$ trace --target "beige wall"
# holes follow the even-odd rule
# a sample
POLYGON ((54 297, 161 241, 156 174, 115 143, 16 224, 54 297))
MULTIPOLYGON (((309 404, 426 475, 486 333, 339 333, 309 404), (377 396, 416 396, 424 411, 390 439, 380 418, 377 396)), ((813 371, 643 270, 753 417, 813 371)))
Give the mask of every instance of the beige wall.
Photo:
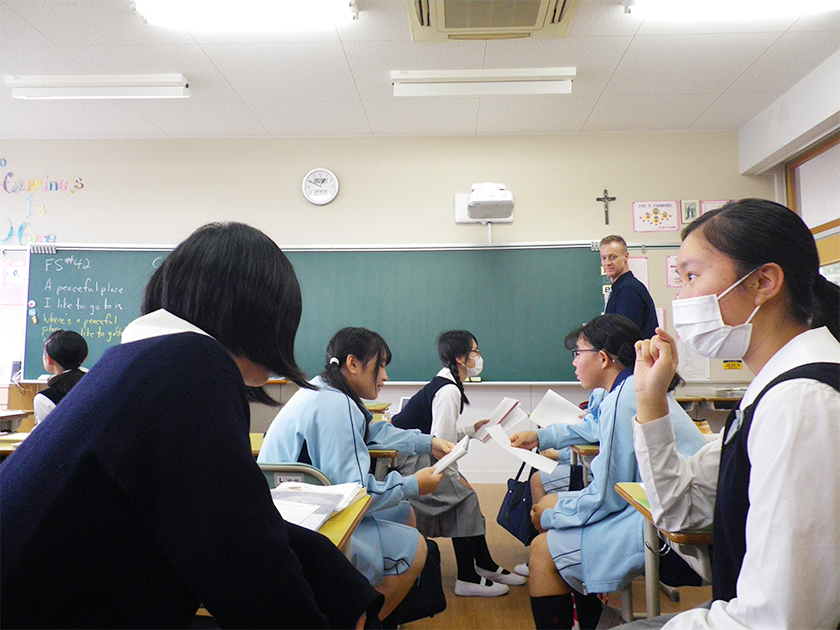
MULTIPOLYGON (((67 180, 69 190, 32 193, 27 213, 27 193, 0 192, 0 240, 27 221, 26 234, 55 234, 64 243, 176 244, 196 227, 210 220, 243 220, 264 229, 281 245, 486 243, 486 227, 454 224, 454 194, 467 192, 475 182, 501 182, 516 195, 515 222, 493 227, 494 242, 597 240, 607 233, 622 233, 630 243, 678 243, 678 233, 633 234, 630 206, 634 200, 721 199, 754 196, 774 198, 772 176, 739 176, 736 132, 578 134, 543 136, 176 140, 3 141, 0 151, 6 187, 36 179, 67 180), (321 208, 305 202, 300 189, 304 173, 315 167, 331 168, 340 179, 341 190, 335 202, 321 208), (614 197, 609 227, 604 224, 602 204, 595 201, 606 186, 614 197), (85 188, 71 192, 78 177, 85 188)), ((0 382, 8 382, 10 364, 21 353, 23 307, 0 306, 3 348, 0 352, 0 382)), ((665 288, 664 253, 651 252, 652 295, 659 306, 668 306, 675 292, 665 288)), ((3 245, 17 243, 15 236, 3 245)))

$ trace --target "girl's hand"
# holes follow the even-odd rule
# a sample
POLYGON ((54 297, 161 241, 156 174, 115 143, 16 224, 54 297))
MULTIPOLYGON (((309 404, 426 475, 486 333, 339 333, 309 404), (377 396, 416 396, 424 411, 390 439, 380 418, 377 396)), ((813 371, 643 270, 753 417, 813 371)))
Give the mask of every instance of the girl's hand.
POLYGON ((533 506, 532 507, 530 513, 531 520, 534 526, 540 533, 544 533, 546 531, 541 525, 541 518, 542 514, 547 508, 543 505, 538 504, 533 506))
POLYGON ((414 474, 414 475, 418 482, 419 490, 419 494, 423 495, 432 493, 437 489, 443 477, 444 471, 437 473, 434 472, 434 467, 428 467, 420 470, 414 474))
POLYGON ((447 440, 436 437, 432 439, 431 449, 431 453, 436 459, 440 459, 454 448, 455 444, 447 440))
POLYGON ((474 431, 476 432, 483 426, 489 422, 489 418, 487 419, 481 420, 475 423, 474 426, 474 431))
POLYGON ((637 418, 640 424, 668 415, 668 408, 666 396, 669 385, 677 370, 678 358, 675 339, 661 328, 657 328, 653 339, 635 342, 636 360, 634 370, 634 379, 638 405, 637 418))
POLYGON ((539 446, 539 440, 537 432, 529 430, 515 433, 510 436, 510 440, 511 446, 530 450, 539 446))

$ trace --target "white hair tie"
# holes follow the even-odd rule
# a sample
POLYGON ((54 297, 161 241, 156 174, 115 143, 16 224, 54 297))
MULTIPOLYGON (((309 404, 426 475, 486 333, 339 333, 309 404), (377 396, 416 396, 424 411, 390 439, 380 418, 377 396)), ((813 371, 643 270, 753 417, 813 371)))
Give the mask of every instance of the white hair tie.
POLYGON ((329 364, 338 366, 340 363, 339 359, 335 357, 333 357, 329 360, 329 364))

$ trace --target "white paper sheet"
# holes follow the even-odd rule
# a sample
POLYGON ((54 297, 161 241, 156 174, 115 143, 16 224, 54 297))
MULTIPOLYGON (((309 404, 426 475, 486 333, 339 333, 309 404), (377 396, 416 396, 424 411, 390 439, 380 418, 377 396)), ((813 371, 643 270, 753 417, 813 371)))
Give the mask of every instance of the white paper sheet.
POLYGON ((545 395, 530 415, 531 420, 543 428, 556 423, 574 424, 580 422, 583 412, 580 408, 552 390, 548 390, 545 395))
POLYGON ((507 420, 509 415, 516 407, 519 403, 519 401, 511 398, 505 397, 494 410, 491 414, 489 421, 476 432, 474 437, 483 443, 489 438, 488 429, 491 427, 503 423, 507 420))
POLYGON ((527 450, 510 446, 509 438, 501 426, 496 425, 488 429, 489 436, 505 450, 527 464, 544 472, 549 473, 553 472, 558 464, 557 461, 527 450))
POLYGON ((435 472, 437 473, 451 465, 467 454, 468 448, 469 436, 464 436, 453 448, 449 453, 439 460, 435 466, 435 472))

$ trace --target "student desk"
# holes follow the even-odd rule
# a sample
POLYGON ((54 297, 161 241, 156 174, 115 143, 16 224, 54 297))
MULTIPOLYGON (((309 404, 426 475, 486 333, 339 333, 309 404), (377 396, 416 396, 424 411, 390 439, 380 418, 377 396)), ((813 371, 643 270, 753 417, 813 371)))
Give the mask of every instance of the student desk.
POLYGON ((581 465, 584 467, 583 482, 585 488, 588 484, 588 472, 592 459, 599 454, 599 444, 594 444, 584 443, 570 446, 570 463, 573 465, 581 465))
POLYGON ((12 431, 16 426, 15 421, 22 420, 32 413, 32 410, 25 410, 18 409, 14 410, 0 410, 0 428, 12 431))
POLYGON ((264 433, 249 433, 250 442, 253 456, 256 457, 258 456, 264 441, 264 433))
MULTIPOLYGON (((633 482, 616 483, 616 492, 645 517, 644 528, 645 552, 645 581, 647 614, 648 618, 660 615, 659 594, 659 557, 655 552, 660 546, 659 531, 669 540, 673 550, 678 553, 681 545, 708 545, 712 543, 712 533, 710 528, 706 530, 686 532, 671 532, 657 528, 653 523, 648 500, 641 484, 633 482)), ((704 570, 698 571, 706 581, 712 576, 710 566, 706 566, 704 570)), ((704 563, 708 565, 708 558, 704 563)))
POLYGON ((23 432, 4 434, 0 435, 0 462, 13 453, 16 448, 29 436, 29 433, 23 432))

